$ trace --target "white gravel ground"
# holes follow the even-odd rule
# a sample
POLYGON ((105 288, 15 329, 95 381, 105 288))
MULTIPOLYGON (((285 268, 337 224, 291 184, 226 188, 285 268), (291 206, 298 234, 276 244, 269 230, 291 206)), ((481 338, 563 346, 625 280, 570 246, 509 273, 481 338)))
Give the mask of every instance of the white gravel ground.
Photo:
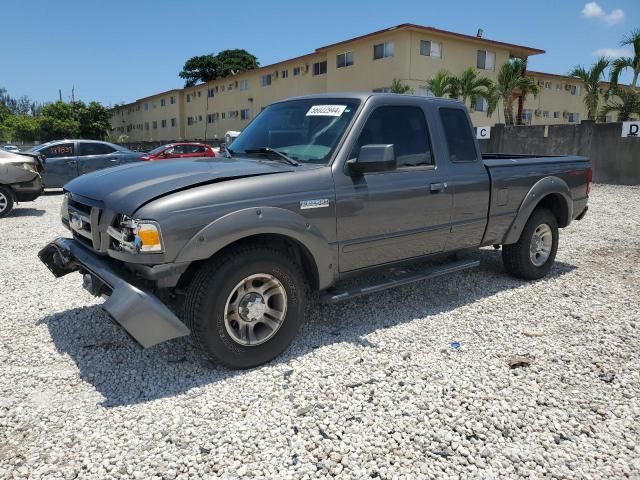
POLYGON ((47 195, 33 203, 21 204, 11 217, 0 220, 0 478, 279 478, 585 478, 640 478, 640 187, 595 186, 587 218, 562 231, 558 260, 549 278, 528 284, 505 275, 499 253, 487 248, 479 252, 482 268, 337 305, 317 308, 287 353, 268 365, 248 371, 230 371, 211 364, 184 338, 142 352, 101 312, 98 301, 83 291, 77 273, 56 281, 35 256, 48 239, 66 233, 58 221, 59 195, 47 195), (509 358, 517 354, 536 357, 529 367, 509 369, 509 358))

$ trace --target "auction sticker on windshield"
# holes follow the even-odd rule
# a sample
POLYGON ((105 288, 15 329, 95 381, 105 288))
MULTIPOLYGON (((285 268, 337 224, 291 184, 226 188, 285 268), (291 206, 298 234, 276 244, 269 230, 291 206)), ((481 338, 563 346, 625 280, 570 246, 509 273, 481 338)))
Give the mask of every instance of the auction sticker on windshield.
POLYGON ((313 105, 306 114, 306 116, 333 116, 338 117, 342 115, 347 106, 345 105, 313 105))

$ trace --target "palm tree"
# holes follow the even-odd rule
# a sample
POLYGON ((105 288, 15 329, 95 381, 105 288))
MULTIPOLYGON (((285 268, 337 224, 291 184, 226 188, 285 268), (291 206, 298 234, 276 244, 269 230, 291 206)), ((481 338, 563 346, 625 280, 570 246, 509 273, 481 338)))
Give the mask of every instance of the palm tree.
POLYGON ((621 72, 629 68, 633 71, 633 78, 631 84, 634 88, 636 86, 640 75, 640 29, 635 29, 625 36, 621 42, 621 46, 632 46, 634 52, 632 57, 623 57, 612 60, 612 67, 610 79, 613 87, 617 86, 621 72))
POLYGON ((398 79, 393 79, 390 91, 391 93, 402 94, 412 93, 412 90, 410 86, 404 84, 398 79))
POLYGON ((452 78, 453 78, 447 70, 440 70, 433 78, 427 81, 424 87, 429 91, 436 97, 444 97, 452 93, 452 78))
POLYGON ((582 81, 585 92, 584 102, 587 109, 587 115, 589 120, 595 120, 598 114, 600 98, 599 90, 600 86, 600 82, 610 62, 605 57, 601 57, 588 69, 581 66, 576 66, 569 72, 569 76, 576 77, 582 81))
POLYGON ((489 102, 489 106, 495 109, 499 100, 502 100, 505 122, 508 125, 514 125, 514 120, 513 109, 515 100, 521 96, 525 99, 530 94, 537 96, 539 90, 535 81, 530 77, 525 76, 526 66, 526 61, 519 58, 515 58, 510 60, 501 66, 497 78, 497 82, 494 89, 490 90, 489 102))
POLYGON ((489 78, 479 76, 477 69, 470 67, 459 76, 452 79, 452 92, 457 93, 462 102, 466 105, 467 99, 469 99, 472 106, 475 102, 477 97, 482 97, 486 98, 489 92, 492 87, 493 83, 489 78))
POLYGON ((603 119, 608 114, 612 112, 618 112, 618 121, 621 122, 630 120, 632 114, 640 116, 640 92, 634 90, 617 88, 613 90, 613 94, 618 99, 611 99, 603 107, 600 115, 603 119))

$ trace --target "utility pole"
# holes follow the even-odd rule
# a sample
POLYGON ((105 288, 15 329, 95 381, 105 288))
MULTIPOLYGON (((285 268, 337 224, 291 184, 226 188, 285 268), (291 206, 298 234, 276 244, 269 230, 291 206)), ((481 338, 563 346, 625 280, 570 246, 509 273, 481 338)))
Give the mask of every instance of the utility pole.
POLYGON ((62 96, 61 89, 59 89, 59 101, 62 102, 62 96))
POLYGON ((72 85, 71 99, 72 103, 75 103, 75 99, 74 92, 75 87, 73 86, 72 85))

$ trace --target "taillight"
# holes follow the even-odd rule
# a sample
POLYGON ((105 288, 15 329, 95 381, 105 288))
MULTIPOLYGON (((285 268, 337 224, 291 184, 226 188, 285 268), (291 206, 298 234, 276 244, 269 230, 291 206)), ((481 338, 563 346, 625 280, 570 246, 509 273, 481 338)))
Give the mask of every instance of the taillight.
POLYGON ((591 166, 590 166, 587 171, 587 179, 586 194, 589 195, 592 187, 593 175, 593 171, 591 166))

